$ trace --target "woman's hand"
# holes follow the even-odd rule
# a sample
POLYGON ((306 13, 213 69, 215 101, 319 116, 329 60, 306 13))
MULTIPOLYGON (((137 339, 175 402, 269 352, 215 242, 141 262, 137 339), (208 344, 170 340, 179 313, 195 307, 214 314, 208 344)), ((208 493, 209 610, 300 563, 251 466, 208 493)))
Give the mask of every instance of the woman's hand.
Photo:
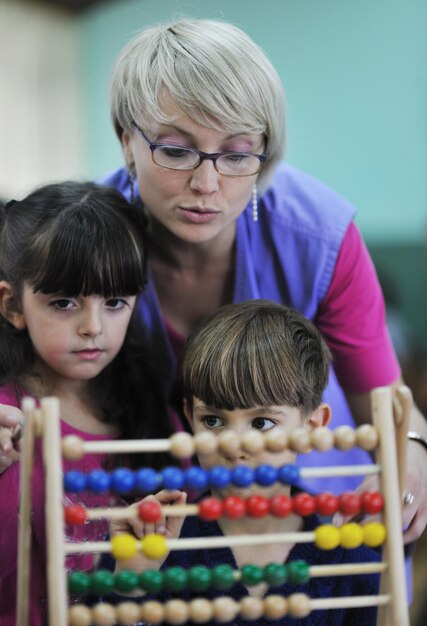
POLYGON ((15 407, 4 405, 0 405, 0 474, 4 472, 11 464, 19 460, 19 455, 22 424, 23 422, 23 414, 21 410, 15 407))
MULTIPOLYGON (((137 539, 141 539, 146 535, 154 533, 163 535, 167 538, 178 538, 184 521, 184 517, 172 516, 155 523, 146 523, 140 520, 136 512, 139 502, 129 506, 129 515, 124 519, 110 521, 110 536, 125 533, 132 533, 137 539)), ((154 561, 146 558, 140 551, 136 556, 131 559, 116 561, 116 571, 123 570, 132 570, 138 572, 148 568, 153 569, 159 569, 166 558, 154 561)), ((186 503, 187 497, 187 493, 176 490, 171 491, 167 490, 162 490, 156 494, 147 496, 143 501, 150 500, 158 501, 161 505, 182 505, 186 503)))

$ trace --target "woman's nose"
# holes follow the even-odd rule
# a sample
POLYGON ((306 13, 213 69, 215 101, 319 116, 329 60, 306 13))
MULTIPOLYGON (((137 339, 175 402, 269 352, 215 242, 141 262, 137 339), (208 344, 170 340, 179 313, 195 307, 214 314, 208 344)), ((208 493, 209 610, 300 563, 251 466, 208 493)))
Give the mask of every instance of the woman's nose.
POLYGON ((197 168, 192 170, 192 174, 190 184, 191 189, 196 190, 204 194, 210 194, 218 190, 219 186, 219 182, 218 178, 220 175, 216 170, 212 161, 208 160, 204 160, 197 168))

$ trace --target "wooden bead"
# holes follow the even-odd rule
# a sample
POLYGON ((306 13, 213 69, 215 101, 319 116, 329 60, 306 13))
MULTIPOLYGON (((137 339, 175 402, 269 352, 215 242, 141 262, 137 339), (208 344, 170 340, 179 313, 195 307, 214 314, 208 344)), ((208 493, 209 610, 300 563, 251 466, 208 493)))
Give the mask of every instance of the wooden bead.
POLYGON ((151 624, 162 624, 164 620, 165 613, 164 606, 160 602, 154 601, 146 601, 142 606, 140 619, 151 624))
POLYGON ((135 602, 129 601, 118 604, 116 608, 116 617, 117 623, 121 626, 130 626, 134 624, 139 621, 140 617, 140 606, 135 602))
POLYGON ((113 605, 105 603, 101 603, 96 605, 92 608, 92 622, 94 626, 114 626, 116 623, 116 613, 115 608, 113 605))
POLYGON ((165 603, 165 613, 164 620, 170 624, 175 625, 179 625, 184 624, 188 621, 189 617, 189 608, 186 602, 182 600, 178 599, 172 599, 165 603))
POLYGON ((356 437, 357 445, 361 448, 367 451, 375 450, 378 446, 379 440, 379 435, 377 429, 373 425, 369 424, 365 424, 356 428, 356 437))
POLYGON ((239 611, 240 605, 230 597, 224 597, 217 598, 212 601, 214 619, 221 623, 225 623, 230 622, 235 619, 239 611))
POLYGON ((279 595, 270 595, 263 599, 264 610, 264 614, 267 619, 280 619, 287 615, 287 600, 283 597, 279 595))
POLYGON ((310 451, 311 447, 311 438, 310 433, 307 429, 303 428, 296 428, 290 433, 289 440, 289 447, 294 451, 298 453, 306 453, 310 451))
POLYGON ((198 454, 211 454, 216 452, 218 447, 218 443, 216 435, 211 432, 205 431, 207 432, 201 432, 196 434, 194 438, 195 445, 195 449, 198 454))
POLYGON ((61 445, 62 456, 68 460, 78 460, 82 458, 85 454, 84 449, 84 444, 83 440, 79 437, 75 435, 70 435, 63 438, 61 445))
POLYGON ((218 435, 218 447, 220 451, 224 454, 233 456, 238 454, 241 449, 240 446, 240 437, 234 432, 230 430, 226 430, 218 435))
POLYGON ((324 427, 320 427, 314 429, 311 433, 311 443, 314 449, 320 451, 327 451, 334 447, 334 435, 332 431, 328 428, 324 427))
POLYGON ((263 617, 264 611, 263 600, 260 598, 249 596, 245 596, 240 602, 240 614, 243 619, 254 621, 259 619, 263 617))
POLYGON ((288 613, 290 617, 303 618, 309 615, 311 611, 311 607, 310 598, 306 594, 300 593, 296 593, 289 596, 288 601, 288 613))
POLYGON ((288 433, 284 430, 280 428, 274 428, 269 431, 264 435, 265 441, 265 445, 266 449, 270 452, 281 452, 287 449, 289 444, 289 438, 288 433))
POLYGON ((354 429, 349 426, 344 425, 339 427, 334 430, 334 434, 335 446, 338 450, 342 450, 344 451, 352 449, 356 444, 356 433, 354 429))
POLYGON ((68 609, 68 622, 69 626, 91 626, 92 622, 92 613, 91 609, 83 605, 77 604, 68 609))
POLYGON ((241 449, 250 454, 256 454, 265 450, 265 441, 264 436, 262 433, 255 430, 250 430, 243 435, 241 439, 241 449))
POLYGON ((184 432, 178 432, 171 436, 170 439, 171 447, 170 451, 173 456, 177 458, 188 458, 194 455, 195 449, 195 444, 193 436, 188 433, 184 432))
POLYGON ((209 600, 202 598, 196 598, 189 602, 189 617, 191 621, 195 623, 200 624, 206 623, 212 620, 214 611, 212 604, 209 600))

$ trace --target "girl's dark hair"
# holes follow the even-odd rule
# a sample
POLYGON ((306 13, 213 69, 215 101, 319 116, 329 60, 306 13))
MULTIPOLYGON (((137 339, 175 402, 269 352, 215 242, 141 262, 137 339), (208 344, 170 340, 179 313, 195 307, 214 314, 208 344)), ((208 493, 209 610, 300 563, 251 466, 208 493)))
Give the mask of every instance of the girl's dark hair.
POLYGON ((265 300, 253 300, 223 307, 192 332, 186 342, 182 357, 182 374, 186 399, 191 403, 194 395, 209 406, 227 410, 250 408, 256 406, 275 406, 286 405, 300 408, 305 416, 319 406, 329 377, 330 354, 328 347, 315 326, 296 310, 265 300))
MULTIPOLYGON (((146 284, 145 233, 145 220, 143 214, 129 204, 119 192, 114 189, 89 182, 70 182, 42 186, 21 201, 8 203, 1 211, 0 252, 0 280, 7 280, 12 286, 17 301, 12 305, 19 308, 24 283, 28 283, 34 291, 49 294, 57 293, 69 297, 101 295, 105 298, 139 294, 146 284)), ((122 438, 150 438, 167 437, 171 433, 160 377, 139 331, 137 319, 134 314, 123 346, 116 358, 91 383, 104 421, 116 425, 122 438)), ((13 384, 18 390, 21 377, 31 372, 35 356, 30 338, 26 330, 17 330, 0 315, 0 385, 13 384)), ((160 455, 152 455, 153 464, 162 465, 160 455)), ((152 461, 148 456, 144 456, 145 463, 152 461)), ((137 464, 136 455, 129 455, 137 464)))

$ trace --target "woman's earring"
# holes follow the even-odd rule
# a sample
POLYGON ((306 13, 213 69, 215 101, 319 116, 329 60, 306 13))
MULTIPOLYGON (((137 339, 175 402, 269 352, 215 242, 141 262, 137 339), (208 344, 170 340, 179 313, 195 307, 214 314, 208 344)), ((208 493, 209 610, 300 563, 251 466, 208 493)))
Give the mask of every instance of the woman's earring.
POLYGON ((255 184, 252 190, 252 218, 254 222, 258 222, 258 204, 257 189, 256 184, 255 184))
POLYGON ((135 171, 134 164, 130 163, 127 167, 128 174, 130 186, 130 202, 133 206, 135 203, 135 171))

